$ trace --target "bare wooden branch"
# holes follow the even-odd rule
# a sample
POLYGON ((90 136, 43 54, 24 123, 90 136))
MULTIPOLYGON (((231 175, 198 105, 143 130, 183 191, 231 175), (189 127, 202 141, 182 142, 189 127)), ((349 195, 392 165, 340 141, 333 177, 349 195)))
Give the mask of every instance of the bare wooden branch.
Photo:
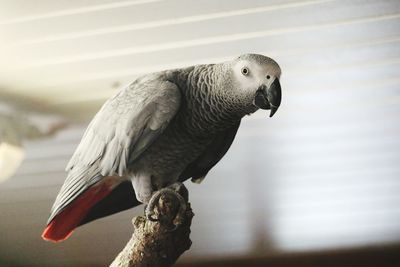
POLYGON ((154 222, 142 216, 135 217, 133 220, 134 231, 131 238, 125 247, 111 264, 110 267, 167 267, 172 266, 183 252, 189 249, 191 245, 191 241, 189 237, 192 218, 194 215, 188 201, 188 194, 187 189, 183 186, 179 193, 185 200, 187 205, 183 222, 176 229, 172 230, 174 220, 180 207, 179 199, 168 194, 159 198, 158 204, 153 211, 162 220, 154 222))

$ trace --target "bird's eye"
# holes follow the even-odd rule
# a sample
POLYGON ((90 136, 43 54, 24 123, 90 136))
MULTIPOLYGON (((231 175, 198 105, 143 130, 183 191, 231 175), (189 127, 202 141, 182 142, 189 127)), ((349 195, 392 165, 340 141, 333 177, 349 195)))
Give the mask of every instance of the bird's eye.
POLYGON ((267 75, 266 78, 269 79, 270 79, 270 75, 267 75))
POLYGON ((246 76, 249 74, 249 71, 247 67, 243 67, 241 70, 242 74, 246 76))

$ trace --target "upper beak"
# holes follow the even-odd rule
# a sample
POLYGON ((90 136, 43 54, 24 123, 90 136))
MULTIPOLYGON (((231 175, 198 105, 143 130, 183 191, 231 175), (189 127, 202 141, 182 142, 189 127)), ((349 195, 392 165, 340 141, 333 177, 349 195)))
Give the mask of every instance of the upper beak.
POLYGON ((262 109, 271 109, 270 116, 271 117, 275 114, 279 107, 281 102, 281 88, 280 84, 279 79, 275 79, 275 80, 268 89, 266 85, 265 85, 260 86, 260 87, 257 91, 254 102, 254 104, 258 107, 262 109))

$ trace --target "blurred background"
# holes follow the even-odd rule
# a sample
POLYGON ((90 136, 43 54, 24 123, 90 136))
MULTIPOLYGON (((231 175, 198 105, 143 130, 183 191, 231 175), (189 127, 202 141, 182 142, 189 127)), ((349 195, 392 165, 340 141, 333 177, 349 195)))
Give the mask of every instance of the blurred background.
POLYGON ((42 0, 38 1, 0 0, 0 266, 106 266, 118 254, 132 233, 131 218, 143 212, 141 207, 99 220, 78 229, 67 241, 57 244, 44 242, 40 237, 56 195, 66 176, 64 167, 75 149, 89 121, 105 100, 140 74, 195 64, 221 62, 249 52, 265 54, 275 59, 284 71, 281 80, 283 95, 282 105, 273 119, 261 111, 244 119, 233 146, 222 161, 209 174, 201 185, 187 183, 195 216, 192 227, 192 248, 179 259, 180 266, 259 266, 268 262, 277 266, 400 266, 400 1, 335 0, 221 0, 118 0, 42 0))

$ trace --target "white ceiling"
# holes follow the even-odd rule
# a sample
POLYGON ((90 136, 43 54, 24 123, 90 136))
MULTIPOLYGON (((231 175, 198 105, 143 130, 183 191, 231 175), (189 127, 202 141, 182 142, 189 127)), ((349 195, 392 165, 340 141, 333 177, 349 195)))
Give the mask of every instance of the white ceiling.
POLYGON ((261 112, 245 119, 234 145, 226 157, 210 174, 201 186, 188 184, 195 213, 192 237, 193 247, 182 259, 263 253, 278 251, 307 250, 376 244, 400 241, 400 166, 400 123, 400 1, 336 0, 316 0, 212 1, 164 0, 108 1, 0 0, 0 95, 21 103, 31 100, 33 108, 63 115, 78 123, 51 139, 27 143, 27 157, 18 173, 6 183, 0 185, 0 260, 36 266, 104 266, 120 250, 130 234, 130 211, 98 221, 81 228, 66 242, 56 245, 43 242, 40 235, 52 203, 65 176, 63 169, 79 140, 88 120, 106 99, 140 74, 175 67, 225 60, 246 52, 263 53, 276 59, 282 68, 283 104, 272 120, 261 112))
MULTIPOLYGON (((398 1, 341 1, 321 0, 299 1, 199 1, 175 0, 171 1, 149 0, 114 2, 116 1, 49 1, 31 2, 2 0, 0 19, 0 58, 0 87, 5 91, 17 95, 27 95, 46 102, 60 111, 79 116, 81 108, 93 113, 104 100, 115 92, 116 88, 131 81, 139 74, 169 68, 204 62, 214 62, 231 58, 245 52, 257 52, 272 56, 279 61, 287 77, 298 75, 300 71, 304 77, 321 68, 326 71, 354 71, 361 67, 399 64, 391 55, 393 49, 397 51, 399 39, 397 35, 399 27, 398 1)), ((345 83, 357 82, 359 77, 348 75, 345 83)), ((300 88, 303 79, 293 84, 293 88, 300 88)))

